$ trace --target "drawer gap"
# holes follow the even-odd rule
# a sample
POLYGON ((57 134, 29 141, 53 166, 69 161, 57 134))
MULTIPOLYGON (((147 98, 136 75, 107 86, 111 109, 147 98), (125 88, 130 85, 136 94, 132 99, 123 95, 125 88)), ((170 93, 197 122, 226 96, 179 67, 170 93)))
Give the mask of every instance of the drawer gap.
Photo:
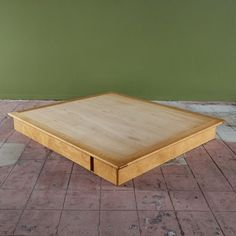
POLYGON ((94 157, 90 156, 90 171, 94 172, 94 157))

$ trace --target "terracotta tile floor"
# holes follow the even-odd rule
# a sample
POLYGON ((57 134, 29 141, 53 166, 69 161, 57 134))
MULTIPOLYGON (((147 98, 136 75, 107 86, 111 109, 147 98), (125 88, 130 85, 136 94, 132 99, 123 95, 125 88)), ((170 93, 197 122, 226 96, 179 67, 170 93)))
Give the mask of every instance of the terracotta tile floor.
POLYGON ((225 119, 226 123, 217 130, 218 138, 192 151, 177 159, 151 171, 119 187, 114 186, 68 160, 14 131, 12 121, 7 115, 8 112, 29 108, 40 105, 50 103, 50 101, 2 101, 0 103, 0 235, 20 235, 50 236, 54 235, 79 236, 130 236, 152 235, 159 236, 175 236, 180 235, 215 236, 219 235, 230 236, 236 236, 236 104, 176 102, 162 102, 172 105, 220 117, 225 119))

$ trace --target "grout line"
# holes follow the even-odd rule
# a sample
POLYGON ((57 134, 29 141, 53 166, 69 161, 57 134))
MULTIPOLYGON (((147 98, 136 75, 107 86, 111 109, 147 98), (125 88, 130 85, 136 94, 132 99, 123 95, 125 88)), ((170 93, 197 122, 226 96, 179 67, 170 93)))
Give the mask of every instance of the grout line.
MULTIPOLYGON (((218 136, 219 136, 221 141, 229 148, 234 155, 236 155, 236 153, 227 142, 227 141, 224 140, 220 135, 219 133, 218 136)), ((230 125, 229 126, 232 130, 232 126, 230 125)), ((233 130, 234 130, 234 129, 233 128, 233 130)))
POLYGON ((224 148, 228 148, 228 149, 232 155, 233 158, 236 159, 236 154, 227 143, 228 142, 225 142, 219 135, 220 139, 217 139, 221 141, 221 143, 226 147, 224 148))
POLYGON ((0 126, 1 124, 7 117, 5 114, 4 115, 0 120, 0 126))
POLYGON ((166 186, 167 192, 171 203, 174 210, 173 210, 177 223, 179 227, 181 236, 184 236, 185 234, 183 230, 182 225, 181 225, 177 216, 177 212, 174 206, 171 196, 170 197, 170 192, 167 185, 163 171, 161 167, 160 168, 160 169, 164 182, 166 186))
MULTIPOLYGON (((20 102, 17 104, 16 105, 12 110, 13 111, 15 111, 20 104, 20 102)), ((7 115, 7 114, 6 113, 6 115, 7 115)))
POLYGON ((13 164, 13 165, 9 172, 5 177, 1 184, 0 185, 0 190, 4 184, 6 181, 6 180, 11 174, 13 170, 18 162, 18 161, 20 158, 20 156, 18 160, 17 160, 15 164, 13 164))
POLYGON ((204 148, 206 152, 209 156, 212 161, 216 166, 217 168, 224 177, 225 178, 229 185, 232 189, 231 191, 224 191, 227 192, 235 192, 235 191, 232 185, 222 170, 218 165, 214 159, 213 159, 211 155, 206 148, 204 144, 203 147, 204 148))
POLYGON ((102 188, 102 179, 103 178, 99 177, 100 179, 100 183, 99 198, 99 213, 98 228, 98 236, 102 235, 101 234, 101 202, 102 188))
POLYGON ((56 235, 58 235, 58 231, 61 220, 62 214, 63 212, 66 199, 69 186, 71 177, 72 176, 72 172, 74 167, 74 162, 71 163, 73 163, 72 166, 68 181, 66 189, 66 191, 63 202, 62 208, 59 210, 61 211, 60 214, 57 226, 56 227, 56 235))
POLYGON ((45 160, 44 160, 41 168, 36 180, 32 189, 26 202, 22 210, 18 220, 13 231, 13 236, 15 233, 15 231, 21 219, 23 214, 26 209, 27 203, 28 205, 29 200, 31 197, 36 185, 39 178, 46 162, 46 161, 48 158, 51 152, 50 150, 46 155, 46 156, 45 160))
POLYGON ((236 154, 236 152, 229 146, 231 145, 228 145, 226 141, 225 141, 220 137, 223 142, 231 151, 235 156, 236 154))
POLYGON ((202 189, 199 183, 198 182, 196 177, 193 171, 189 165, 187 161, 186 162, 192 174, 196 180, 196 181, 201 193, 202 193, 204 200, 205 200, 208 207, 209 208, 212 215, 220 229, 223 235, 225 236, 224 232, 214 213, 214 212, 211 208, 207 200, 203 190, 202 189))
POLYGON ((135 186, 134 179, 132 179, 133 189, 134 196, 135 200, 135 205, 137 217, 138 219, 139 233, 141 236, 142 232, 140 220, 139 212, 137 204, 136 191, 135 186))

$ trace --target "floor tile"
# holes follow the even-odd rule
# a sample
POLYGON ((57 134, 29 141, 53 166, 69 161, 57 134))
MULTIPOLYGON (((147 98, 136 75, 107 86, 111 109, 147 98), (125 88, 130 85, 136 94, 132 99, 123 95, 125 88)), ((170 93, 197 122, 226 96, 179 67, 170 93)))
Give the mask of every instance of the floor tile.
POLYGON ((79 210, 99 210, 99 203, 100 195, 100 191, 95 191, 97 190, 92 191, 88 191, 82 190, 84 191, 68 191, 66 197, 65 206, 64 204, 64 209, 79 210))
POLYGON ((169 161, 163 164, 163 166, 174 165, 181 165, 179 166, 183 165, 187 165, 187 164, 184 158, 184 155, 177 157, 176 158, 169 161))
POLYGON ((73 175, 72 173, 69 185, 69 189, 72 190, 78 191, 79 190, 100 190, 101 180, 101 178, 90 172, 88 173, 90 174, 83 175, 85 174, 73 175))
POLYGON ((170 106, 181 108, 185 107, 185 104, 181 103, 183 102, 175 101, 152 101, 154 102, 165 105, 170 106))
POLYGON ((34 235, 34 236, 38 235, 43 236, 43 235, 47 236, 48 235, 55 235, 57 230, 57 226, 59 222, 60 215, 60 211, 54 210, 25 210, 17 226, 15 233, 17 235, 34 235))
POLYGON ((16 143, 5 143, 1 146, 0 151, 0 166, 5 166, 15 164, 19 158, 23 151, 25 147, 25 145, 24 144, 16 143))
POLYGON ((220 137, 223 140, 227 142, 236 142, 236 131, 230 127, 225 125, 222 125, 217 128, 217 133, 220 137))
POLYGON ((7 115, 5 114, 0 113, 0 125, 1 123, 4 119, 6 119, 7 115))
POLYGON ((27 145, 28 148, 31 149, 37 149, 46 148, 44 146, 37 142, 32 139, 31 139, 29 143, 27 145))
POLYGON ((216 112, 234 112, 236 111, 236 107, 235 105, 227 104, 214 104, 213 106, 212 104, 212 109, 216 112))
POLYGON ((16 131, 15 131, 8 137, 7 142, 8 143, 19 143, 27 145, 25 144, 29 143, 30 140, 31 139, 26 136, 16 131))
POLYGON ((37 160, 45 160, 49 152, 50 152, 49 149, 43 147, 43 146, 39 148, 33 147, 29 145, 27 145, 20 158, 22 161, 22 159, 26 160, 30 159, 37 160))
POLYGON ((21 102, 17 105, 16 109, 13 110, 16 111, 21 111, 26 109, 30 109, 36 107, 38 103, 38 101, 34 100, 25 100, 27 101, 23 100, 25 101, 19 101, 21 102))
POLYGON ((39 100, 37 104, 37 106, 41 106, 39 107, 44 106, 45 106, 58 103, 59 102, 61 101, 49 100, 39 100))
POLYGON ((22 161, 18 161, 11 173, 7 178, 2 187, 8 189, 32 189, 35 184, 37 179, 43 163, 42 161, 28 160, 20 160, 22 161))
POLYGON ((222 155, 220 156, 225 157, 228 159, 234 158, 236 156, 233 153, 222 140, 218 139, 214 139, 204 144, 204 146, 210 154, 222 155))
POLYGON ((43 168, 42 172, 46 174, 64 173, 69 174, 71 173, 72 169, 73 162, 71 160, 70 162, 66 161, 51 160, 47 160, 43 168))
POLYGON ((92 173, 90 171, 75 163, 74 162, 72 173, 72 175, 79 175, 83 174, 84 175, 88 175, 86 174, 90 175, 92 173))
POLYGON ((102 191, 101 196, 101 210, 135 210, 136 208, 135 201, 134 192, 128 191, 102 191))
POLYGON ((217 173, 216 175, 212 174, 207 175, 201 174, 197 175, 196 173, 195 176, 195 177, 200 186, 203 191, 231 191, 233 190, 226 179, 221 175, 220 177, 217 173))
POLYGON ((15 228, 21 213, 21 211, 19 210, 0 210, 0 235, 13 235, 13 232, 15 228))
POLYGON ((48 158, 48 160, 52 160, 63 161, 72 162, 70 160, 59 154, 55 152, 51 152, 51 153, 48 158))
POLYGON ((0 209, 23 209, 30 195, 30 191, 24 190, 16 190, 0 189, 0 209))
POLYGON ((168 192, 164 191, 135 191, 137 206, 138 210, 173 210, 173 208, 169 197, 168 192))
POLYGON ((3 101, 0 105, 0 113, 3 114, 3 113, 6 114, 13 111, 17 106, 20 102, 21 101, 11 101, 7 100, 9 101, 3 101))
POLYGON ((99 220, 99 212, 97 211, 71 211, 65 210, 67 211, 63 211, 62 215, 58 229, 58 236, 81 236, 98 236, 99 220))
POLYGON ((0 142, 4 142, 14 131, 14 128, 12 120, 10 117, 8 117, 1 122, 0 131, 0 142))
POLYGON ((236 127, 236 112, 219 112, 218 111, 217 116, 221 118, 225 121, 224 124, 231 126, 236 127))
POLYGON ((170 211, 139 211, 139 215, 142 234, 140 235, 145 236, 157 236, 161 235, 166 236, 181 236, 180 231, 178 223, 175 216, 174 212, 170 211))
POLYGON ((236 156, 228 146, 220 140, 212 140, 212 141, 205 144, 204 146, 207 151, 213 160, 218 164, 226 164, 226 160, 228 162, 234 163, 231 161, 235 161, 236 160, 236 156))
POLYGON ((218 235, 222 236, 223 235, 218 224, 216 222, 214 218, 210 212, 178 212, 177 214, 177 218, 178 218, 183 230, 185 236, 186 235, 194 235, 203 236, 218 235))
POLYGON ((0 184, 2 184, 11 171, 14 166, 15 165, 9 165, 7 166, 0 166, 0 184))
POLYGON ((158 169, 156 170, 152 170, 142 175, 135 178, 134 179, 134 183, 135 189, 140 190, 150 190, 154 191, 161 190, 166 190, 166 187, 164 179, 160 171, 158 169))
MULTIPOLYGON (((236 142, 224 142, 228 145, 227 146, 231 147, 230 148, 234 153, 235 155, 236 153, 236 142)), ((236 128, 235 129, 236 131, 236 128)))
POLYGON ((192 170, 197 181, 202 189, 202 190, 207 191, 232 191, 232 189, 225 177, 224 177, 220 171, 211 159, 210 157, 203 147, 199 147, 190 152, 189 152, 185 155, 187 156, 186 160, 188 164, 192 170))
POLYGON ((100 226, 101 234, 99 235, 106 236, 135 236, 140 236, 139 232, 138 219, 136 211, 102 211, 101 213, 100 226))
POLYGON ((168 190, 188 190, 190 191, 199 190, 199 188, 197 182, 193 176, 192 175, 188 175, 184 176, 185 175, 168 175, 170 176, 165 176, 165 180, 167 185, 168 190))
POLYGON ((210 206, 213 211, 236 211, 236 193, 234 192, 204 192, 206 198, 210 206))
POLYGON ((201 192, 199 191, 171 191, 170 194, 175 210, 179 210, 202 211, 208 211, 209 209, 205 200, 201 192))
POLYGON ((43 163, 43 161, 39 160, 19 160, 12 171, 11 175, 16 175, 20 176, 24 174, 39 174, 41 170, 43 163))
POLYGON ((222 141, 218 141, 214 140, 215 141, 210 142, 205 145, 204 145, 207 151, 220 169, 229 182, 235 191, 236 189, 236 156, 222 141))
POLYGON ((196 112, 205 113, 211 112, 211 113, 215 111, 212 107, 213 106, 210 106, 206 104, 188 104, 188 106, 191 110, 192 111, 196 112))
POLYGON ((30 173, 25 173, 21 175, 14 174, 10 174, 7 178, 2 186, 2 188, 7 189, 12 189, 19 190, 23 189, 32 190, 37 180, 38 176, 38 174, 30 173))
POLYGON ((235 236, 236 234, 236 212, 219 212, 215 213, 217 219, 222 229, 225 236, 235 236))
POLYGON ((113 184, 103 179, 102 178, 101 189, 104 190, 108 190, 115 191, 113 190, 122 191, 120 190, 125 191, 134 191, 133 181, 131 180, 121 185, 117 186, 116 186, 113 184))
POLYGON ((199 188, 196 180, 192 174, 191 171, 188 166, 181 166, 173 165, 171 166, 162 166, 162 172, 163 172, 167 187, 170 190, 199 190, 199 188))
POLYGON ((221 165, 221 169, 224 174, 231 185, 234 191, 236 191, 236 170, 235 172, 236 168, 236 161, 233 162, 235 163, 230 163, 229 162, 229 166, 231 164, 231 168, 230 169, 226 169, 227 167, 226 168, 222 166, 221 165))
POLYGON ((66 191, 64 190, 34 190, 27 204, 26 208, 29 209, 62 209, 64 200, 65 199, 66 191))
POLYGON ((39 178, 36 184, 35 189, 42 190, 48 190, 57 189, 66 190, 67 188, 68 182, 69 180, 70 174, 60 174, 62 173, 57 174, 53 174, 49 175, 45 174, 42 173, 39 178))
POLYGON ((171 175, 182 175, 186 176, 187 175, 191 175, 191 171, 188 166, 184 165, 164 165, 162 166, 161 167, 162 171, 164 175, 164 177, 171 175))

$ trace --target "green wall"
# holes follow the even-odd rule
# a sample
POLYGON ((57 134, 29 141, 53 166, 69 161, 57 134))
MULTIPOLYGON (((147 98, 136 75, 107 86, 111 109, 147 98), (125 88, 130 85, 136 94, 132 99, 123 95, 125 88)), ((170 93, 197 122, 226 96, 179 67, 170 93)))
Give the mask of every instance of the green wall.
POLYGON ((0 0, 0 98, 62 99, 109 91, 115 91, 151 99, 170 100, 236 100, 236 0, 109 0, 90 0, 78 1, 66 0, 62 1, 44 0, 0 0))

